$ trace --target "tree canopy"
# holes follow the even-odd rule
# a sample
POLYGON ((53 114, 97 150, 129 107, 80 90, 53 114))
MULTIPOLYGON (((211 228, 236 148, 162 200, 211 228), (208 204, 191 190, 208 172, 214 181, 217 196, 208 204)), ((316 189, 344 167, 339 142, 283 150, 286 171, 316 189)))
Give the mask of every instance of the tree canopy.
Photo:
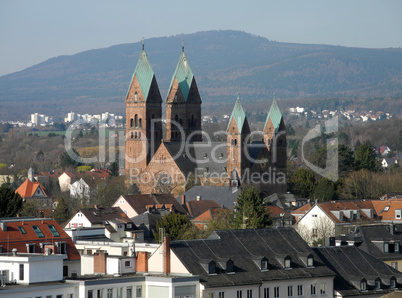
POLYGON ((161 220, 157 222, 156 227, 156 231, 152 231, 157 242, 162 241, 161 236, 160 229, 163 228, 166 236, 169 236, 171 240, 177 240, 182 239, 182 237, 186 231, 191 225, 190 220, 184 215, 177 213, 172 212, 168 215, 164 216, 161 220))
POLYGON ((21 210, 23 202, 23 200, 19 194, 14 192, 14 191, 7 187, 2 186, 1 188, 0 186, 0 217, 15 217, 20 210, 21 210))

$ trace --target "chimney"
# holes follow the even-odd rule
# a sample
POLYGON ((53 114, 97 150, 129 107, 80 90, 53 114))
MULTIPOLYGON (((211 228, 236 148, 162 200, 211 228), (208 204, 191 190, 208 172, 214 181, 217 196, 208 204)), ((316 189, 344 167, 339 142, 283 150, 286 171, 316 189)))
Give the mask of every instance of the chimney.
POLYGON ((1 228, 3 232, 7 231, 7 222, 3 221, 0 221, 0 228, 1 228))
POLYGON ((166 275, 170 274, 170 238, 168 237, 164 237, 163 246, 163 273, 166 275))
POLYGON ((101 252, 94 253, 94 273, 97 274, 106 274, 107 270, 107 265, 106 267, 107 261, 107 253, 103 251, 99 251, 101 252))
POLYGON ((197 196, 196 198, 198 202, 199 201, 201 200, 201 196, 197 196))
POLYGON ((17 248, 13 248, 12 251, 12 255, 15 256, 17 255, 18 251, 18 249, 17 248))
POLYGON ((148 252, 143 251, 139 251, 137 255, 136 266, 136 272, 140 272, 147 273, 148 271, 148 252))
POLYGON ((181 200, 181 204, 184 205, 185 205, 186 201, 185 195, 182 195, 181 200))

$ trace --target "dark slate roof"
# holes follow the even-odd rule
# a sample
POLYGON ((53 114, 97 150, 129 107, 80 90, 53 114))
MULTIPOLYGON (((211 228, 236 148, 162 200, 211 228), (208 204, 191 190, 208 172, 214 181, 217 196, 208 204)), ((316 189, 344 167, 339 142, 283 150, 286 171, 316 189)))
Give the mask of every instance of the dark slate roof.
POLYGON ((330 247, 314 248, 314 250, 320 257, 328 267, 332 269, 337 275, 334 281, 334 290, 342 294, 342 296, 355 296, 365 294, 373 294, 377 293, 374 288, 376 278, 381 278, 381 283, 382 293, 389 291, 391 278, 395 278, 397 288, 402 286, 402 273, 354 246, 337 246, 335 247, 330 247), (364 278, 367 282, 367 291, 360 291, 360 283, 364 278))
POLYGON ((150 205, 161 204, 166 205, 173 204, 175 211, 180 212, 178 213, 186 214, 186 212, 179 202, 170 194, 143 194, 141 195, 124 195, 123 197, 132 208, 139 214, 141 214, 147 211, 146 205, 150 205))
POLYGON ((222 207, 230 208, 233 209, 234 205, 239 194, 241 189, 234 188, 227 186, 195 186, 176 198, 180 203, 182 196, 184 194, 186 202, 197 200, 198 195, 201 200, 212 200, 218 203, 222 207))
POLYGON ((193 274, 199 276, 202 284, 207 288, 222 286, 233 286, 262 284, 264 281, 322 277, 327 276, 334 276, 333 272, 320 260, 316 254, 297 233, 293 228, 271 228, 269 229, 257 229, 214 231, 208 239, 171 241, 171 249, 189 271, 193 274), (208 274, 208 265, 211 261, 215 262, 217 267, 217 274, 208 274), (233 261, 234 273, 227 273, 225 264, 229 260, 233 261), (260 267, 261 261, 264 257, 268 260, 268 271, 262 271, 260 267), (284 268, 283 263, 286 256, 291 258, 291 270, 284 268), (307 258, 310 254, 314 259, 314 267, 307 267, 307 258))
POLYGON ((122 211, 120 207, 111 207, 107 208, 90 208, 78 210, 92 223, 90 224, 101 224, 103 225, 105 221, 113 220, 117 219, 123 222, 130 222, 130 221, 126 214, 122 211))
POLYGON ((402 245, 402 224, 398 224, 390 225, 377 225, 363 226, 359 227, 353 232, 345 236, 340 236, 336 237, 337 240, 344 241, 353 242, 355 246, 375 257, 383 261, 402 260, 402 247, 400 247, 400 251, 384 253, 384 243, 386 242, 390 243, 399 242, 399 245, 402 245))
POLYGON ((160 220, 161 220, 164 214, 164 212, 160 212, 150 213, 146 212, 142 214, 140 214, 132 218, 131 219, 139 229, 144 231, 144 237, 147 238, 154 238, 153 236, 152 229, 153 231, 156 227, 156 223, 160 220))
POLYGON ((293 194, 281 194, 275 193, 271 195, 265 198, 264 197, 264 202, 270 205, 274 205, 278 207, 283 209, 287 209, 292 208, 292 202, 302 201, 306 201, 308 200, 299 198, 293 194))

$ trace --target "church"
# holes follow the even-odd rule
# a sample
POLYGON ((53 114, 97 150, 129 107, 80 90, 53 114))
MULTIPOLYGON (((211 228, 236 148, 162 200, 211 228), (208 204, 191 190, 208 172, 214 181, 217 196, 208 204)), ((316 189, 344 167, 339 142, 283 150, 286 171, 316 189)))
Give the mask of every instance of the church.
POLYGON ((162 99, 156 79, 143 45, 143 47, 131 80, 126 97, 125 165, 126 181, 128 187, 135 183, 143 194, 158 193, 171 193, 176 196, 184 192, 187 186, 195 184, 238 187, 242 184, 250 184, 258 186, 263 197, 276 193, 283 193, 287 191, 286 178, 286 129, 281 112, 274 97, 262 131, 251 131, 249 124, 238 94, 226 131, 226 142, 214 142, 201 130, 201 99, 195 78, 186 57, 183 46, 177 66, 173 74, 166 99, 166 118, 162 117, 162 99))

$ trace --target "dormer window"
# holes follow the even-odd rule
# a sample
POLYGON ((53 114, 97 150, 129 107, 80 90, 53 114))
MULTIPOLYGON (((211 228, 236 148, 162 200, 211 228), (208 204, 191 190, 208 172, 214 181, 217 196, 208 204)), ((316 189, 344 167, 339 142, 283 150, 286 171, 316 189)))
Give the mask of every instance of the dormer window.
POLYGON ((314 265, 314 260, 313 256, 308 256, 307 261, 307 267, 313 267, 314 265))
POLYGON ((232 260, 228 260, 226 263, 226 272, 229 273, 234 273, 234 265, 232 260))
POLYGON ((360 286, 360 290, 363 291, 367 291, 367 282, 364 278, 362 281, 361 279, 360 286))
POLYGON ((268 270, 268 262, 267 258, 264 257, 261 261, 261 269, 262 271, 267 270, 268 270))
POLYGON ((402 211, 402 209, 398 209, 396 210, 395 211, 395 218, 397 219, 401 219, 402 211))
POLYGON ((285 258, 284 261, 284 265, 285 269, 291 269, 291 259, 289 256, 285 258))
POLYGON ((375 290, 381 290, 381 282, 379 278, 378 277, 375 281, 375 290))
POLYGON ((212 262, 209 262, 208 267, 208 274, 216 274, 216 263, 214 261, 210 261, 212 262))
POLYGON ((391 278, 390 283, 390 287, 391 289, 395 289, 396 287, 396 282, 395 278, 391 278))
POLYGON ((389 251, 389 243, 385 242, 387 243, 384 243, 384 253, 388 253, 389 251))

